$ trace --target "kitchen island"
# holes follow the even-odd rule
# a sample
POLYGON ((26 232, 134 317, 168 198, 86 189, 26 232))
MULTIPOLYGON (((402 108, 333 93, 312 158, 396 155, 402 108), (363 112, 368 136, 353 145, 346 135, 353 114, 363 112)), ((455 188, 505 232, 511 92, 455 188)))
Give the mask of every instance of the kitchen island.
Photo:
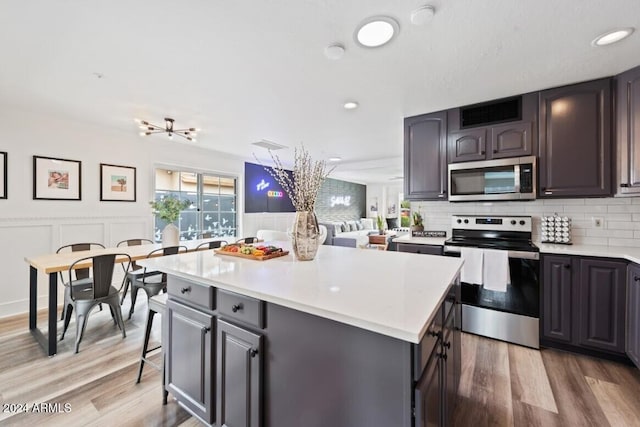
POLYGON ((237 258, 206 251, 141 261, 139 265, 167 272, 169 298, 163 326, 163 343, 166 359, 167 388, 185 408, 207 424, 218 425, 264 427, 332 426, 407 427, 424 424, 429 420, 445 423, 455 398, 446 399, 447 390, 455 390, 459 376, 459 271, 462 263, 459 259, 328 246, 321 246, 315 261, 297 262, 292 255, 265 261, 237 258))

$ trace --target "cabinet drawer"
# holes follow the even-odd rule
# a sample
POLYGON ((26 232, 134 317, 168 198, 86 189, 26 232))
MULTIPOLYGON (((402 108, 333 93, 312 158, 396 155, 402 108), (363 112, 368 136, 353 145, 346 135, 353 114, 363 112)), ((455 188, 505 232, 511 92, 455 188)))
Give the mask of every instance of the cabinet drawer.
POLYGON ((218 288, 218 311, 220 315, 228 319, 232 319, 258 328, 264 328, 264 303, 260 300, 224 290, 218 288))
POLYGON ((419 380, 431 357, 442 337, 443 313, 443 309, 441 306, 437 311, 436 316, 422 338, 419 344, 414 345, 414 380, 419 380))
POLYGON ((168 276, 167 291, 170 296, 190 303, 194 305, 203 307, 211 310, 215 310, 215 288, 211 287, 211 286, 199 284, 172 276, 168 276))
POLYGON ((400 252, 414 253, 421 254, 438 255, 442 255, 442 251, 443 247, 441 246, 430 245, 414 244, 398 243, 397 250, 400 252))

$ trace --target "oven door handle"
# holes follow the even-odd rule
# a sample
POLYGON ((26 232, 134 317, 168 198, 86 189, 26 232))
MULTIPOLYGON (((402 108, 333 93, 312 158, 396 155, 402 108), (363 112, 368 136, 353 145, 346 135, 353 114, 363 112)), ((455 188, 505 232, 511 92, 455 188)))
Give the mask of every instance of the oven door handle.
MULTIPOLYGON (((508 257, 518 259, 524 259, 539 260, 539 252, 517 251, 508 251, 508 257)), ((461 252, 461 247, 455 246, 448 246, 444 245, 444 254, 451 253, 455 253, 457 254, 461 252)))

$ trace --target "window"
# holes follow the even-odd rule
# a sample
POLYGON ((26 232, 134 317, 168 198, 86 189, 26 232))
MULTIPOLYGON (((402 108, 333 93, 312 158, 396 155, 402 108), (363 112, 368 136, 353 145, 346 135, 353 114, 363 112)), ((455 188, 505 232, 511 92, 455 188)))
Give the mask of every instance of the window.
MULTIPOLYGON (((177 225, 180 231, 180 240, 191 240, 200 238, 203 233, 210 233, 211 237, 237 237, 237 181, 235 177, 204 173, 164 169, 155 169, 155 199, 159 200, 168 196, 172 196, 181 200, 190 200, 190 205, 181 212, 177 225)), ((167 223, 156 216, 154 230, 155 241, 160 241, 162 231, 167 223)))

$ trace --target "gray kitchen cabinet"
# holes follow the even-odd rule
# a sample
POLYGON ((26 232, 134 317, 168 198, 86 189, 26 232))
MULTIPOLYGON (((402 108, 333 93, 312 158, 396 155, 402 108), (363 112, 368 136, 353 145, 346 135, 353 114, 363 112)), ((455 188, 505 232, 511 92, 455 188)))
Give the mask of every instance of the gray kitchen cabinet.
POLYGON ((422 254, 437 255, 442 255, 443 250, 443 246, 437 245, 411 244, 409 243, 397 243, 397 251, 402 252, 422 254))
POLYGON ((534 154, 534 144, 536 140, 536 127, 538 104, 537 94, 531 93, 503 100, 497 100, 475 105, 448 110, 448 159, 450 163, 527 156, 534 154), (473 120, 470 124, 464 124, 465 115, 473 120))
POLYGON ((533 123, 528 121, 522 122, 511 123, 495 126, 490 129, 491 158, 495 159, 500 158, 527 156, 532 154, 533 136, 533 123))
POLYGON ((169 299, 167 303, 166 338, 167 345, 165 366, 166 372, 166 389, 184 406, 197 417, 210 424, 215 423, 214 392, 215 376, 213 354, 214 356, 214 318, 213 314, 198 310, 173 300, 169 299))
POLYGON ((220 426, 237 427, 258 427, 262 425, 262 400, 261 396, 262 390, 262 336, 218 318, 217 326, 217 410, 220 426))
POLYGON ((627 295, 627 331, 626 354, 639 369, 640 367, 640 265, 636 264, 630 264, 628 272, 627 295))
POLYGON ((568 197, 603 197, 612 195, 612 148, 611 127, 612 111, 611 90, 612 80, 608 78, 542 91, 539 95, 539 198, 568 197))
POLYGON ((640 194, 640 66, 616 76, 617 90, 616 104, 618 157, 618 194, 640 194))
POLYGON ((572 339, 571 329, 572 323, 572 274, 571 257, 567 256, 553 255, 546 255, 543 257, 542 270, 542 327, 541 332, 543 337, 554 340, 567 343, 571 343, 572 339))
POLYGON ((586 347, 591 347, 621 354, 625 352, 625 329, 626 273, 627 264, 621 261, 581 258, 579 262, 580 286, 577 286, 578 316, 578 345, 586 347))
POLYGON ((484 128, 476 128, 448 134, 448 158, 450 163, 455 163, 459 162, 483 160, 486 158, 486 138, 487 130, 484 128))
POLYGON ((447 115, 445 111, 405 118, 404 123, 404 197, 409 200, 447 200, 447 158, 446 154, 447 124, 447 115))
POLYGON ((415 390, 415 427, 432 427, 444 425, 443 412, 443 393, 441 381, 441 374, 443 361, 441 352, 437 351, 431 357, 423 375, 417 384, 415 390))
POLYGON ((625 350, 626 269, 628 265, 625 261, 576 256, 544 255, 542 263, 542 300, 541 320, 542 324, 541 343, 546 346, 578 351, 586 351, 609 355, 622 356, 625 350))
POLYGON ((416 373, 422 372, 417 381, 414 392, 415 406, 415 426, 445 426, 452 425, 453 415, 457 402, 457 397, 461 374, 461 348, 460 285, 458 281, 451 288, 436 317, 429 328, 422 343, 415 348, 416 373))

